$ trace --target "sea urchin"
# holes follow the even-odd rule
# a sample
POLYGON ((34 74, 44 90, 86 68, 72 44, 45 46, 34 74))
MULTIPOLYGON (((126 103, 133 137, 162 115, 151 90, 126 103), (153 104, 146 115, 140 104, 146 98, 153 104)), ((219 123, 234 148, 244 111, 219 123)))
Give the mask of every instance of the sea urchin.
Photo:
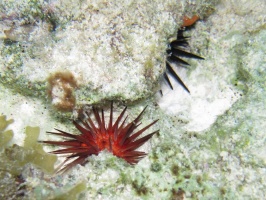
POLYGON ((188 41, 187 40, 188 37, 184 37, 183 33, 185 29, 183 28, 178 30, 177 36, 176 40, 172 41, 169 45, 167 51, 166 66, 166 70, 163 75, 167 83, 173 91, 173 87, 168 75, 169 73, 189 94, 190 92, 188 88, 184 83, 182 80, 174 70, 174 65, 175 67, 179 66, 184 67, 191 65, 180 57, 184 57, 198 59, 204 59, 204 58, 188 51, 186 49, 189 45, 188 41))
POLYGON ((49 152, 55 154, 66 154, 66 158, 62 164, 58 168, 58 172, 65 172, 74 166, 78 164, 84 165, 87 161, 87 158, 92 155, 98 155, 100 151, 107 150, 117 157, 122 158, 130 164, 135 164, 147 154, 141 151, 137 151, 136 149, 143 145, 147 141, 155 134, 159 131, 158 130, 147 135, 141 138, 138 137, 150 127, 155 124, 158 120, 154 121, 140 130, 136 131, 137 127, 141 124, 140 120, 146 108, 130 123, 126 124, 127 116, 122 120, 127 108, 126 106, 113 124, 113 122, 113 104, 111 104, 110 117, 108 125, 105 123, 104 110, 100 111, 93 106, 93 112, 97 125, 93 123, 92 119, 89 117, 89 113, 85 112, 88 117, 84 120, 72 121, 81 134, 77 135, 71 134, 55 128, 59 132, 46 132, 51 134, 68 138, 63 141, 40 141, 43 143, 54 145, 62 146, 66 148, 49 152))

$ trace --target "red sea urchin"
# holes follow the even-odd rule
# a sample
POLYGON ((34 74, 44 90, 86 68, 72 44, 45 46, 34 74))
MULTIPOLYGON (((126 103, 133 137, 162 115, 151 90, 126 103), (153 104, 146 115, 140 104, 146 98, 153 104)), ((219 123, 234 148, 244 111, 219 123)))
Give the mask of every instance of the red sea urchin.
POLYGON ((52 151, 53 154, 67 154, 65 161, 60 165, 58 172, 65 172, 77 164, 84 164, 87 162, 87 158, 91 155, 98 155, 100 151, 105 150, 105 149, 112 153, 116 156, 123 159, 132 165, 138 163, 147 153, 136 150, 152 137, 158 130, 147 135, 141 138, 138 138, 141 134, 158 121, 157 119, 137 132, 134 130, 141 124, 140 120, 146 108, 146 106, 143 110, 132 122, 125 124, 127 117, 122 120, 123 117, 127 108, 126 106, 113 124, 113 106, 111 103, 110 117, 109 122, 107 127, 105 122, 104 111, 93 108, 93 114, 98 125, 95 125, 87 112, 84 112, 89 116, 84 120, 72 121, 81 134, 77 135, 72 134, 56 129, 59 132, 46 132, 55 135, 67 138, 65 141, 42 141, 42 143, 67 147, 63 149, 52 151), (63 164, 64 168, 60 169, 63 164))

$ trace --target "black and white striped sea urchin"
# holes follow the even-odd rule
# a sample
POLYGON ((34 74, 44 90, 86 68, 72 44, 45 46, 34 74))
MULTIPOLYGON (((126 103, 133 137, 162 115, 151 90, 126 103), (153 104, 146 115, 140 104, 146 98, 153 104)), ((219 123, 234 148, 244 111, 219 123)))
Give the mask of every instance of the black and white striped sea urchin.
POLYGON ((113 104, 111 104, 110 116, 108 126, 106 123, 103 109, 100 111, 94 107, 93 112, 96 122, 95 124, 90 117, 88 112, 84 112, 89 116, 84 120, 72 121, 81 134, 77 135, 68 133, 62 130, 56 129, 59 132, 46 132, 48 133, 66 138, 64 141, 40 141, 43 143, 65 147, 65 148, 49 152, 55 154, 65 154, 66 158, 57 171, 60 172, 65 172, 74 166, 78 164, 84 165, 87 161, 87 158, 92 155, 98 155, 101 151, 106 150, 110 152, 114 155, 127 161, 128 163, 133 165, 139 162, 147 153, 136 150, 150 139, 155 134, 159 132, 158 130, 149 134, 139 138, 144 132, 159 120, 156 120, 138 131, 135 130, 141 125, 141 118, 147 107, 145 107, 141 113, 132 121, 126 125, 126 116, 123 120, 123 117, 127 108, 126 106, 113 124, 113 104))

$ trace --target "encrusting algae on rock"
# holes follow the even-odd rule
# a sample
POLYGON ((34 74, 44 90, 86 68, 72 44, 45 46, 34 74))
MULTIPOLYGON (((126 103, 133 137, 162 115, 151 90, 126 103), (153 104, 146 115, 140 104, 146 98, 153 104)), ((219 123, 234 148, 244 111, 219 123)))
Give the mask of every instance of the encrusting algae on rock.
MULTIPOLYGON (((70 0, 46 1, 25 0, 17 1, 3 0, 1 4, 2 20, 0 24, 0 28, 7 33, 6 38, 2 39, 0 49, 1 53, 0 62, 0 70, 3 76, 0 82, 7 86, 12 83, 17 91, 22 91, 36 97, 45 99, 47 82, 50 76, 59 72, 68 71, 72 74, 79 87, 75 89, 75 104, 88 104, 97 103, 103 100, 117 100, 131 103, 148 97, 157 92, 161 77, 165 69, 164 63, 168 40, 176 34, 179 24, 185 12, 191 13, 190 4, 186 1, 169 1, 157 0, 147 5, 146 1, 111 1, 81 1, 77 4, 70 0)), ((213 0, 197 6, 211 8, 218 0, 213 0)), ((74 99, 71 93, 69 105, 66 106, 69 111, 74 99)))

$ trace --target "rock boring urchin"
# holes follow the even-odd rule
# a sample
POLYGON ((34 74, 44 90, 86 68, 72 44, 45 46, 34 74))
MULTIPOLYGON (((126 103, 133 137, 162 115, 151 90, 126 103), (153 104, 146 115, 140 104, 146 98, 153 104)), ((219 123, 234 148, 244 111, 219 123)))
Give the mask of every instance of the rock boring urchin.
POLYGON ((56 172, 65 172, 74 166, 78 164, 84 165, 87 161, 87 158, 92 155, 98 155, 100 151, 107 150, 117 157, 122 158, 130 164, 135 164, 147 154, 141 151, 137 151, 137 149, 150 139, 154 134, 158 133, 158 130, 140 138, 139 136, 159 120, 156 120, 136 132, 137 127, 141 124, 141 118, 146 108, 132 121, 126 125, 126 116, 123 120, 123 117, 127 108, 126 106, 113 124, 113 104, 111 104, 109 123, 106 124, 103 110, 99 110, 93 107, 93 114, 97 123, 93 122, 88 112, 85 112, 88 117, 84 120, 72 121, 81 134, 77 135, 68 133, 62 130, 56 129, 59 132, 46 132, 48 133, 66 138, 64 141, 40 141, 43 143, 65 147, 65 148, 53 151, 50 153, 57 154, 65 154, 66 158, 56 172))
POLYGON ((175 71, 173 66, 177 67, 178 66, 185 67, 191 65, 183 59, 181 58, 184 57, 198 59, 204 59, 204 58, 198 55, 192 53, 187 50, 189 46, 188 39, 190 37, 186 37, 182 34, 185 30, 185 26, 189 26, 193 24, 197 19, 200 19, 196 16, 195 16, 190 19, 186 17, 184 17, 184 22, 182 28, 178 30, 177 36, 176 40, 172 41, 169 45, 167 51, 166 66, 166 70, 163 75, 167 83, 173 91, 173 87, 168 75, 168 74, 173 77, 175 81, 177 81, 189 94, 190 92, 188 88, 181 79, 175 71))

